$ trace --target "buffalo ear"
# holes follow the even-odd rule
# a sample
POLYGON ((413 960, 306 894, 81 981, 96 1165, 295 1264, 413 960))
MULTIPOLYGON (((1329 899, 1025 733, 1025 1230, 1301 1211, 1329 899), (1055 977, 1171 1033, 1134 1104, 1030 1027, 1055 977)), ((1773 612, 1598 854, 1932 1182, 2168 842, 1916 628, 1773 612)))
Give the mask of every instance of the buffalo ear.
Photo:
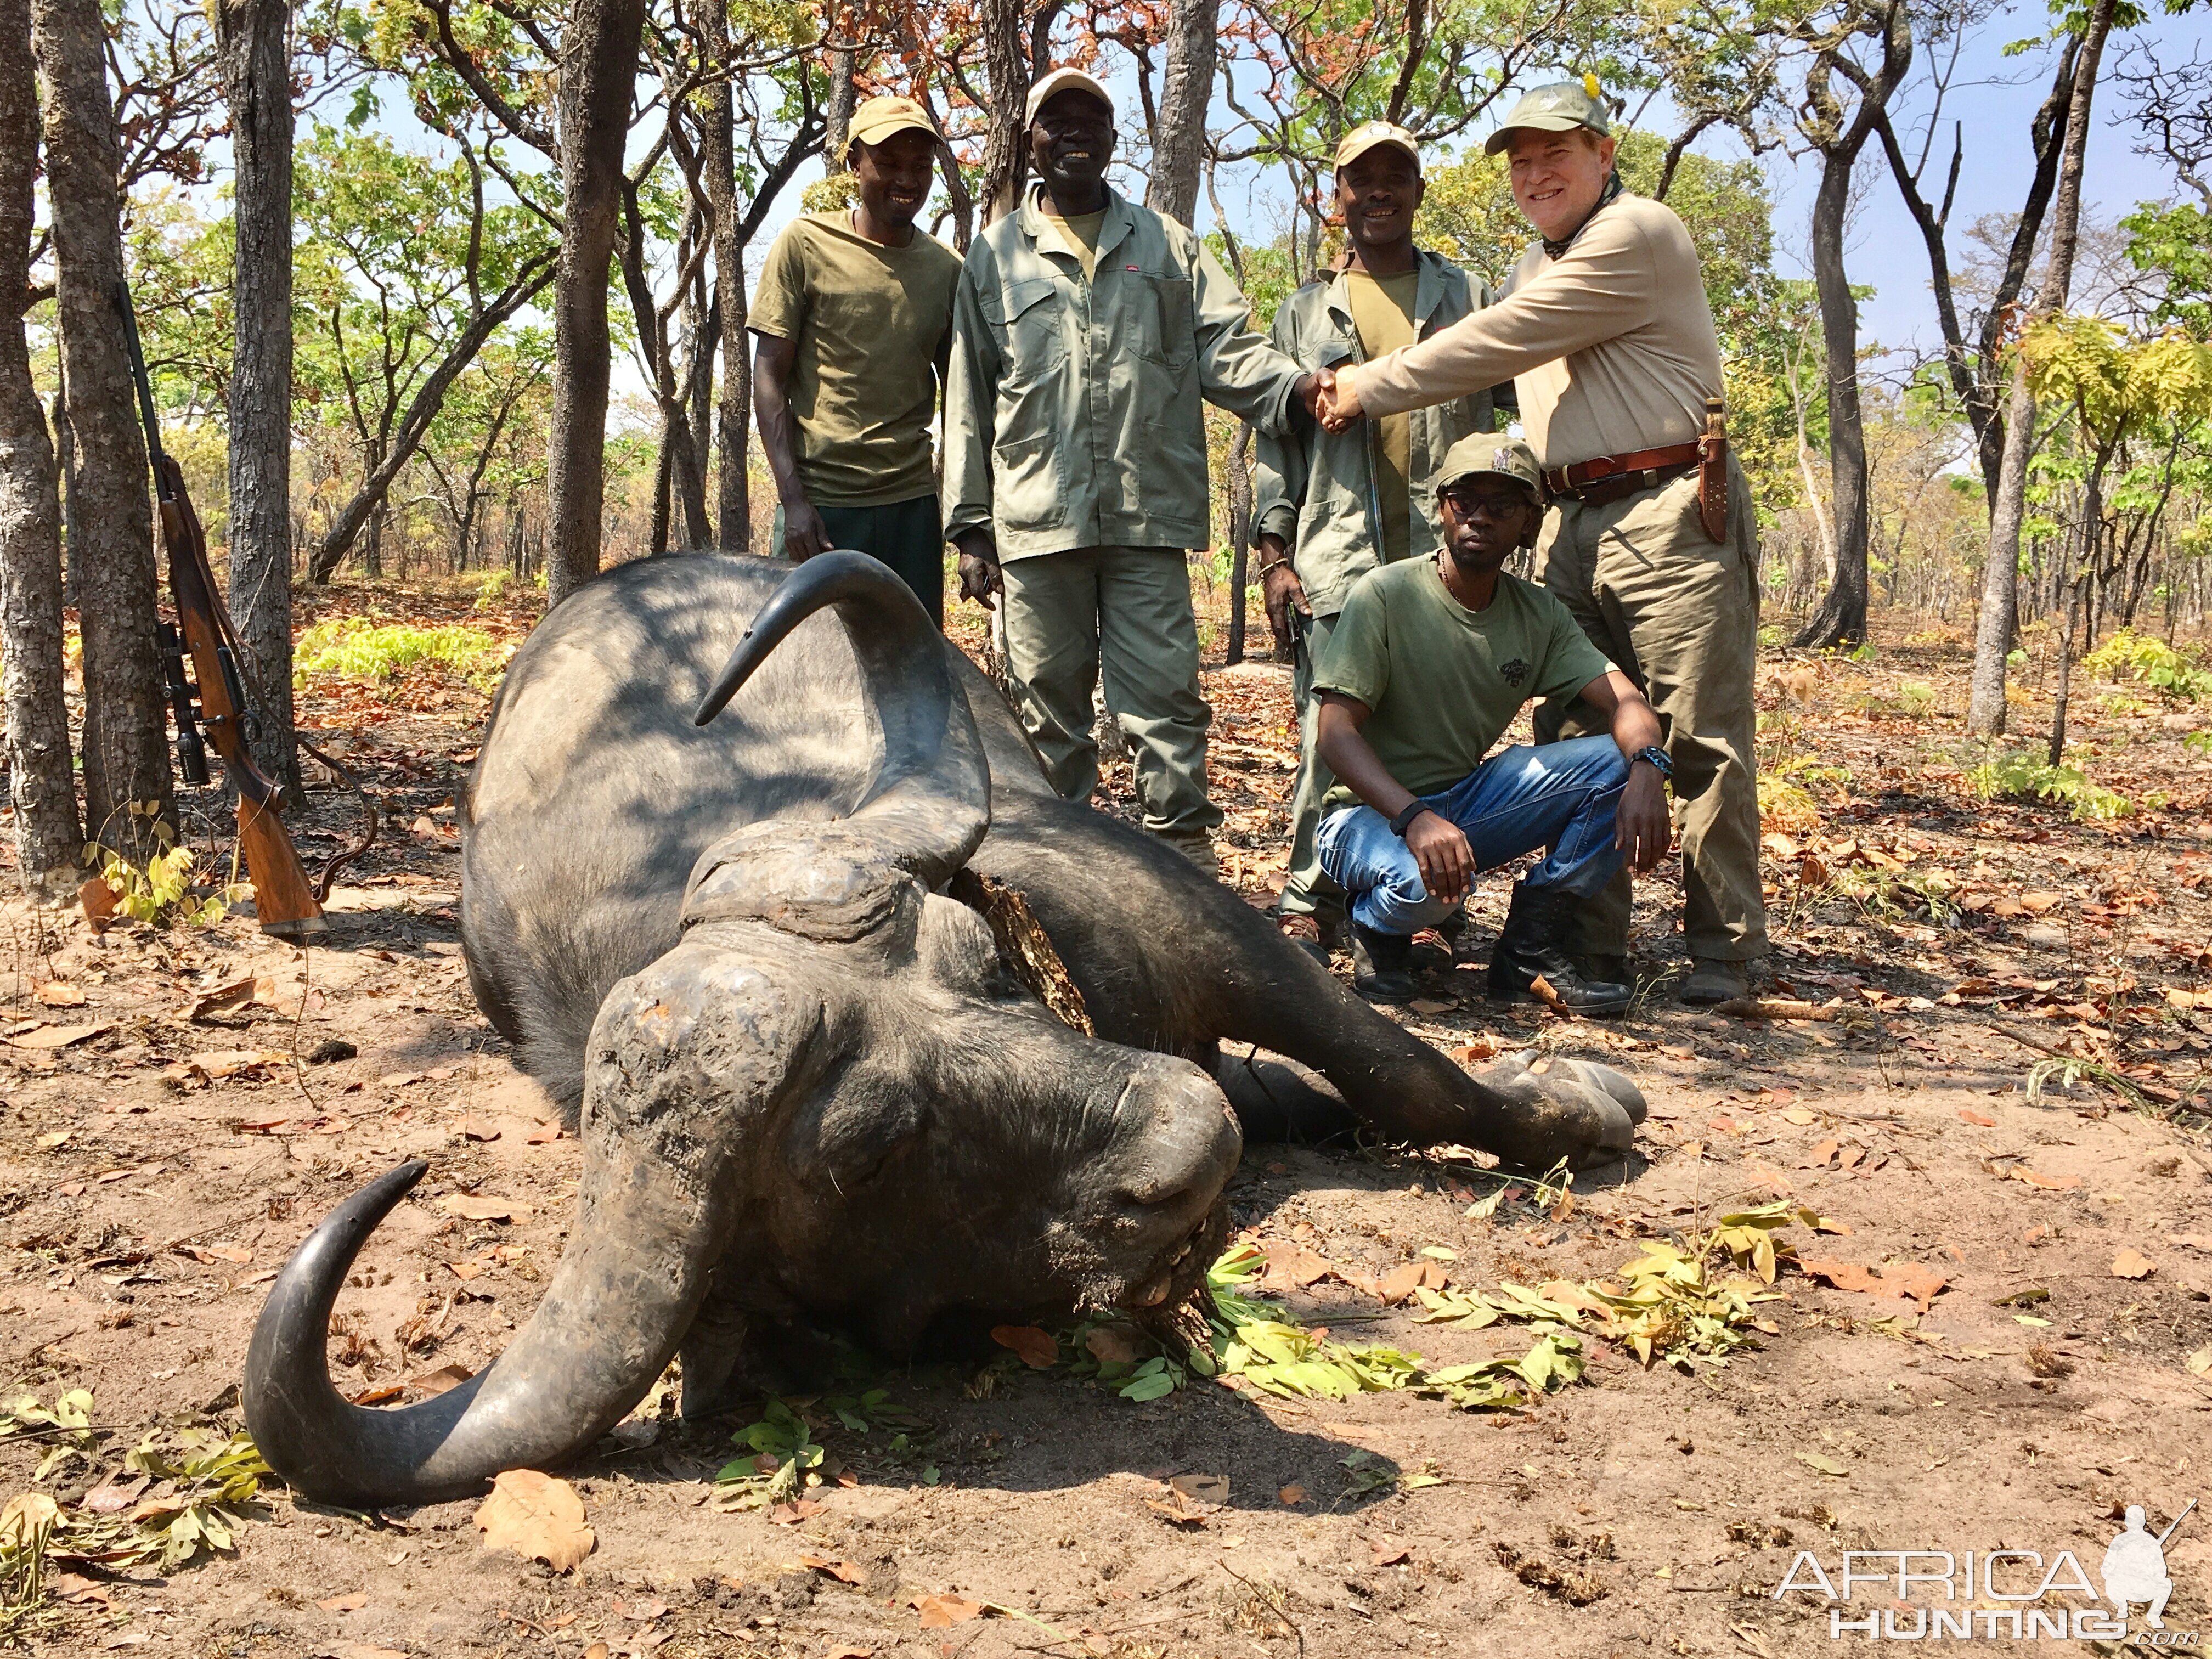
POLYGON ((793 1123, 792 1135, 793 1164, 800 1170, 815 1170, 829 1176, 839 1191, 848 1194, 878 1176, 899 1154, 919 1141, 931 1125, 932 1104, 908 1083, 874 1068, 856 1066, 849 1072, 840 1087, 793 1123))

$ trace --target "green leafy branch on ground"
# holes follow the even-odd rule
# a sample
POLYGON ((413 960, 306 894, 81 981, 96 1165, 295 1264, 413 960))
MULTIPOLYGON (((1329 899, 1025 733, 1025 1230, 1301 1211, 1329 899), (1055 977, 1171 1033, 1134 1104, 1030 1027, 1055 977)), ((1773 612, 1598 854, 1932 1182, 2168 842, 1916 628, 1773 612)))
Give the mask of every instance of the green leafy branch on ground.
POLYGON ((2204 667, 2203 649, 2193 645, 2178 648, 2166 641, 2124 628, 2081 660, 2081 670, 2098 679, 2113 682, 2130 681, 2145 685, 2172 703, 2197 702, 2212 695, 2212 670, 2204 667))
MULTIPOLYGON (((71 1506, 35 1490, 20 1495, 0 1510, 0 1637, 29 1620, 37 1607, 44 1561, 96 1562, 112 1571, 152 1562, 167 1573, 209 1552, 230 1551, 246 1521, 256 1515, 260 1486, 272 1474, 249 1435, 206 1426, 151 1431, 125 1458, 122 1469, 71 1506)), ((71 1461, 94 1464, 91 1394, 81 1389, 63 1394, 50 1408, 31 1395, 17 1400, 0 1417, 0 1439, 32 1433, 60 1436, 33 1477, 35 1486, 71 1461)))
POLYGON ((765 1401, 761 1419, 736 1431, 732 1441, 750 1451, 724 1466, 716 1475, 716 1506, 729 1510, 748 1510, 793 1501, 842 1472, 843 1464, 820 1438, 836 1426, 862 1437, 888 1427, 893 1431, 884 1450, 895 1461, 918 1464, 916 1476, 926 1486, 938 1484, 939 1470, 923 1460, 920 1443, 926 1428, 912 1411, 891 1401, 886 1389, 877 1388, 855 1395, 765 1401))

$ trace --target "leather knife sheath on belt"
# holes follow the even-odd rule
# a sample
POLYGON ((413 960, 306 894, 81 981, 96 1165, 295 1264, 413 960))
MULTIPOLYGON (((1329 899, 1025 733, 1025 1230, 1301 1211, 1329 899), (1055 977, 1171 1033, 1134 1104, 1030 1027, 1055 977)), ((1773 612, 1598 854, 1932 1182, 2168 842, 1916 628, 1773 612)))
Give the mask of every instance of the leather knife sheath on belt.
POLYGON ((1619 456, 1604 456, 1543 471, 1543 483, 1551 495, 1571 497, 1589 505, 1603 505, 1698 471, 1699 519, 1710 539, 1717 544, 1726 540, 1728 520, 1728 445, 1721 398, 1708 398, 1705 434, 1694 442, 1654 448, 1619 456))

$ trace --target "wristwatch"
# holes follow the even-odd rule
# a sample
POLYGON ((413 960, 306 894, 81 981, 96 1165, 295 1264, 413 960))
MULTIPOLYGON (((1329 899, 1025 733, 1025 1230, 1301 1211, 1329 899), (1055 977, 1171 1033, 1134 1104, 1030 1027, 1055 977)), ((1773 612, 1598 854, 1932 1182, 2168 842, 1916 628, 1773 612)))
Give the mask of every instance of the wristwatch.
POLYGON ((1664 750, 1656 745, 1648 745, 1635 753, 1631 758, 1632 762, 1645 762, 1653 766, 1664 779, 1671 781, 1674 768, 1671 758, 1664 750))
POLYGON ((1412 823, 1423 813, 1432 810, 1423 801, 1417 798, 1399 812, 1390 822, 1390 830, 1401 839, 1405 837, 1412 823))

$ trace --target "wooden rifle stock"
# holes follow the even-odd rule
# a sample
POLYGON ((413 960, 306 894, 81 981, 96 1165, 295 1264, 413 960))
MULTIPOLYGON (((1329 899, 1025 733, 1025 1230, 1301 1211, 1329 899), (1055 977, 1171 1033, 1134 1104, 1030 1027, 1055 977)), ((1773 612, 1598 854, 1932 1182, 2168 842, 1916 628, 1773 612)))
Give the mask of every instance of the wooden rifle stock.
POLYGON ((204 532, 176 463, 161 444, 156 412, 126 289, 115 295, 124 321, 154 473, 171 592, 185 652, 191 660, 198 687, 183 689, 179 722, 181 742, 190 720, 191 691, 196 688, 199 702, 198 722, 223 763, 228 783, 236 790, 240 846, 255 893, 257 916, 263 932, 295 942, 321 935, 328 927, 300 858, 279 815, 279 787, 260 772, 251 757, 244 687, 238 671, 236 639, 227 609, 216 586, 204 532))

